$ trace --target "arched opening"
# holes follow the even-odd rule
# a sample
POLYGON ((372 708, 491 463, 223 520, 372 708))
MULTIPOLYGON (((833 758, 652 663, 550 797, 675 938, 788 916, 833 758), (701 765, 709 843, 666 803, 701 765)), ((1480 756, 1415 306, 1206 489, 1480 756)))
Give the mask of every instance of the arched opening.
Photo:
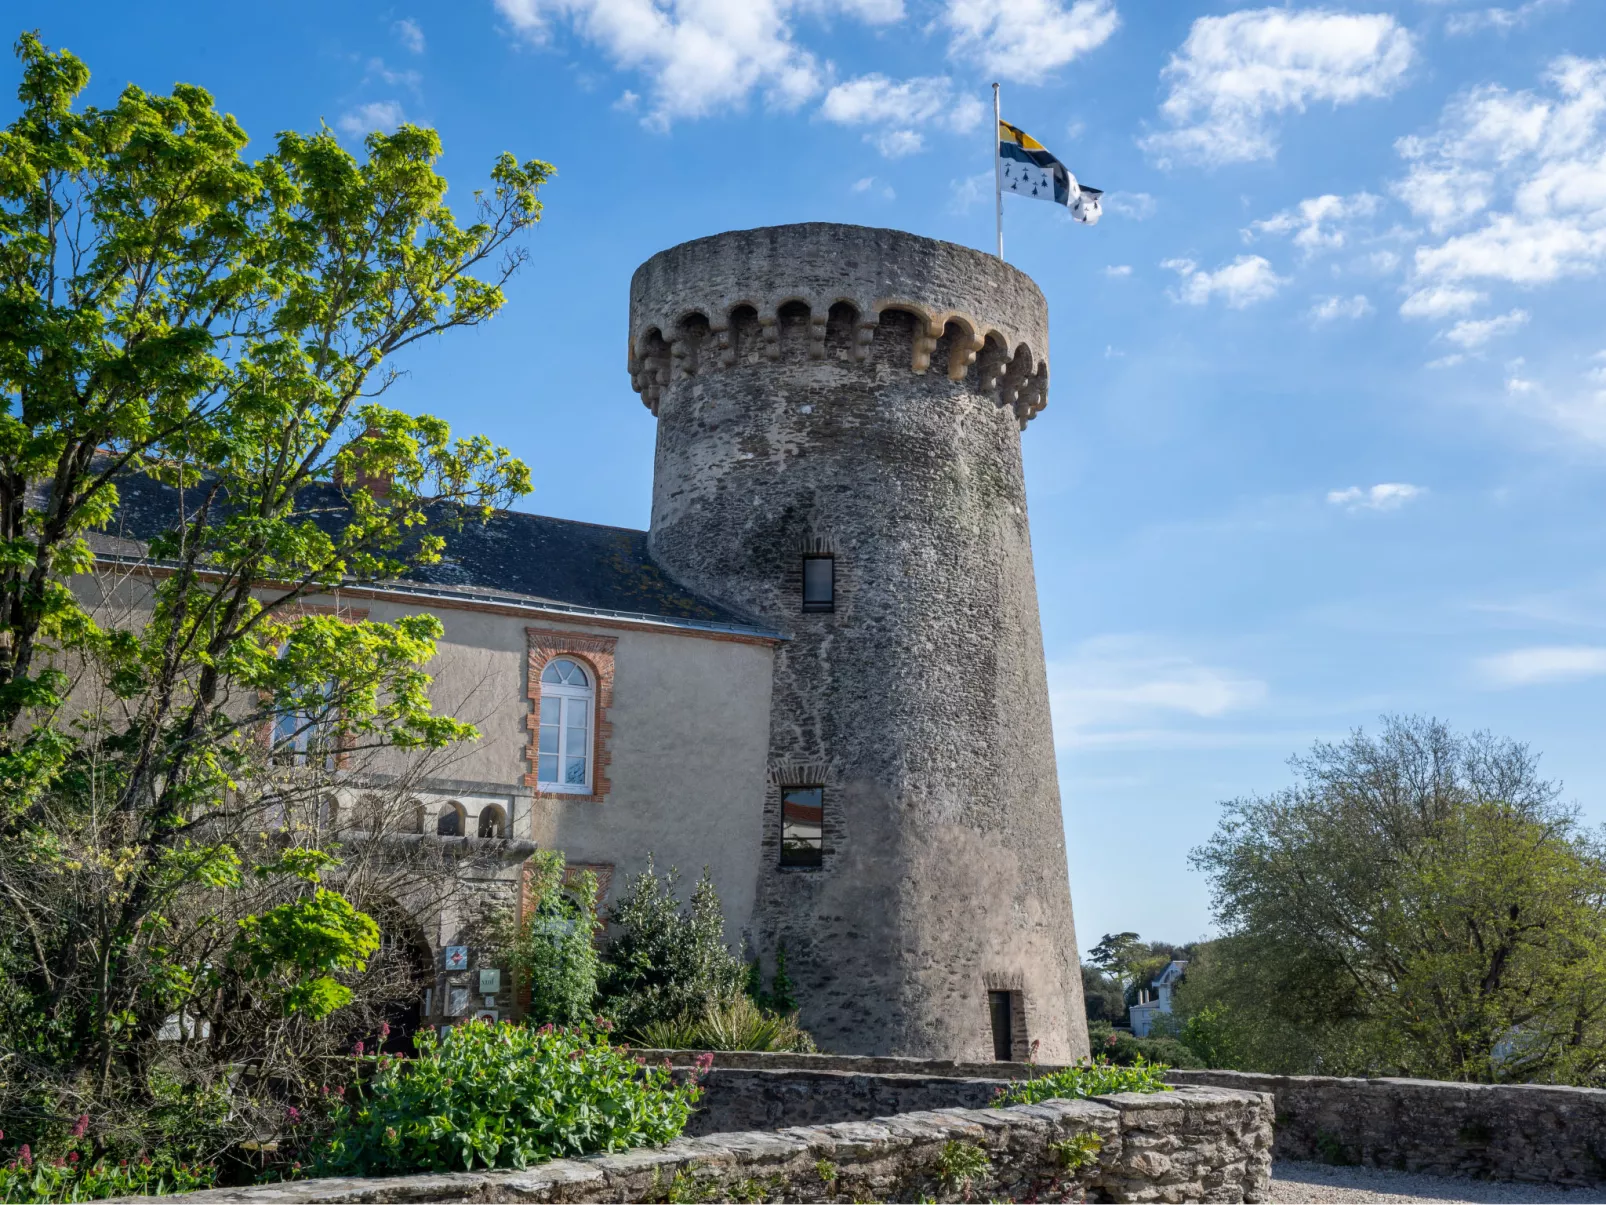
POLYGON ((890 308, 881 312, 871 345, 871 358, 876 365, 885 364, 907 371, 910 367, 914 338, 924 329, 924 320, 912 311, 890 308))
POLYGON ((434 986, 434 959, 420 923, 393 900, 383 900, 369 909, 380 928, 380 949, 370 961, 366 972, 376 990, 368 997, 376 1000, 379 1021, 390 1026, 384 1037, 378 1024, 366 1040, 384 1053, 409 1054, 413 1053, 413 1035, 428 1022, 425 1006, 425 993, 434 986))
POLYGON ((494 804, 483 807, 478 815, 477 836, 481 839, 502 839, 507 836, 505 811, 499 806, 494 804))
POLYGON ((461 804, 454 801, 449 801, 441 807, 436 820, 436 835, 443 837, 458 837, 466 835, 465 812, 461 804))
POLYGON ((693 376, 703 370, 710 324, 706 316, 699 312, 685 316, 679 323, 678 337, 674 347, 674 360, 682 375, 693 376))

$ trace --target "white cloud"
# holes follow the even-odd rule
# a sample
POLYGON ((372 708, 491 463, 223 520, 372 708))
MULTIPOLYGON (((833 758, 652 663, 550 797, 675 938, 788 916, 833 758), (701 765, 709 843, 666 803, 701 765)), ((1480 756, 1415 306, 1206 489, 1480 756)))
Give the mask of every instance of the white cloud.
POLYGON ((1146 220, 1156 212, 1157 204, 1153 196, 1143 192, 1134 193, 1115 191, 1105 193, 1101 198, 1102 209, 1119 216, 1138 221, 1146 220))
POLYGON ((897 82, 881 74, 870 74, 836 85, 826 93, 819 114, 827 120, 846 125, 869 125, 878 126, 864 137, 890 158, 910 154, 923 149, 925 139, 915 127, 942 129, 961 134, 976 130, 984 116, 983 104, 975 95, 956 93, 949 77, 919 77, 897 82))
POLYGON ((538 44, 549 41, 556 21, 566 21, 579 36, 599 46, 619 69, 642 72, 649 82, 652 102, 643 124, 664 130, 675 120, 702 117, 743 104, 757 91, 774 107, 793 110, 823 91, 828 73, 812 53, 795 42, 791 21, 797 14, 846 14, 871 24, 891 23, 903 18, 900 0, 526 0, 495 0, 497 8, 517 36, 538 44))
POLYGON ((1428 362, 1425 366, 1430 369, 1441 369, 1453 367, 1464 362, 1466 358, 1464 354, 1458 353, 1453 353, 1428 362))
POLYGON ((1419 289, 1406 298, 1400 308, 1401 315, 1410 318, 1440 319, 1466 312, 1488 299, 1488 294, 1471 289, 1444 285, 1436 285, 1419 289))
POLYGON ((392 31, 404 47, 413 54, 422 54, 426 48, 425 36, 419 24, 413 18, 403 18, 393 23, 392 31))
POLYGON ((890 185, 880 182, 873 176, 868 176, 860 179, 852 185, 852 191, 856 193, 872 193, 886 200, 895 199, 896 195, 895 191, 890 185))
POLYGON ((1140 637, 1111 635, 1087 640, 1068 658, 1049 663, 1048 670, 1052 710, 1058 746, 1064 747, 1120 741, 1123 728, 1185 718, 1212 720, 1261 703, 1267 695, 1266 682, 1157 647, 1153 641, 1140 637))
POLYGON ((640 100, 639 94, 629 89, 625 89, 611 107, 616 111, 625 112, 633 112, 638 109, 640 100))
POLYGON ((1506 314, 1482 320, 1467 319, 1458 322, 1444 334, 1444 338, 1468 351, 1478 348, 1495 338, 1503 336, 1517 330, 1529 321, 1529 313, 1520 309, 1515 309, 1506 314))
POLYGON ((1309 318, 1314 322, 1323 323, 1343 319, 1358 319, 1372 313, 1374 308, 1366 296, 1358 294, 1351 297, 1332 296, 1320 299, 1314 304, 1308 313, 1309 318))
POLYGON ((1162 73, 1171 86, 1160 112, 1173 128, 1142 139, 1142 146, 1164 164, 1173 159, 1212 166, 1274 157, 1277 147, 1273 117, 1323 101, 1336 105, 1389 95, 1400 86, 1415 56, 1411 35, 1389 15, 1267 8, 1196 19, 1185 42, 1162 73))
POLYGON ((1243 255, 1213 272, 1202 271, 1193 260, 1185 259, 1170 259, 1163 261, 1160 266, 1177 272, 1181 278, 1178 289, 1173 295, 1175 300, 1192 305, 1204 305, 1212 296, 1220 295, 1230 308, 1241 308, 1273 296, 1288 279, 1276 275, 1268 261, 1260 256, 1243 255))
POLYGON ((405 86, 417 92, 422 82, 422 77, 419 72, 409 69, 392 69, 382 59, 376 57, 369 60, 364 75, 364 83, 378 80, 390 86, 405 86))
POLYGON ((1107 265, 1103 270, 1105 275, 1112 278, 1129 277, 1132 273, 1132 266, 1123 264, 1121 265, 1107 265))
POLYGON ((1346 239, 1345 225, 1357 219, 1373 216, 1381 206, 1381 198, 1364 191, 1347 197, 1329 194, 1303 200, 1295 207, 1253 223, 1250 230, 1244 231, 1246 238, 1252 237, 1254 232, 1272 235, 1293 235, 1293 244, 1309 254, 1320 250, 1332 250, 1344 246, 1346 239))
POLYGON ((1529 0, 1516 8, 1489 7, 1485 9, 1453 14, 1446 21, 1446 32, 1452 36, 1463 36, 1492 29, 1502 35, 1525 25, 1535 17, 1548 10, 1566 6, 1571 0, 1529 0))
POLYGON ((365 104, 343 113, 336 123, 337 130, 352 138, 361 138, 374 131, 392 131, 407 119, 400 103, 393 101, 384 101, 365 104))
POLYGON ((1483 680, 1494 687, 1515 687, 1577 680, 1606 674, 1606 647, 1588 646, 1540 646, 1520 649, 1478 659, 1477 668, 1483 680))
POLYGON ((989 171, 950 181, 950 197, 948 207, 950 213, 961 215, 968 213, 985 199, 991 200, 995 180, 993 171, 989 171))
POLYGON ((1539 392, 1539 385, 1534 380, 1513 376, 1505 380, 1505 387, 1508 394, 1517 395, 1539 392))
POLYGON ((1353 486, 1342 490, 1329 491, 1327 501, 1352 512, 1361 510, 1384 511, 1396 510, 1427 492, 1426 488, 1406 483, 1380 483, 1367 488, 1353 486))
POLYGON ((1533 285, 1597 272, 1606 262, 1606 61, 1565 56, 1552 61, 1544 76, 1545 93, 1486 85, 1469 90, 1447 104, 1434 133, 1400 139, 1396 145, 1409 170, 1393 189, 1442 241, 1416 247, 1414 268, 1423 280, 1457 282, 1479 279, 1533 285))
POLYGON ((1006 4, 993 0, 947 0, 941 21, 951 34, 949 56, 973 61, 989 74, 1006 79, 1033 82, 1105 43, 1120 25, 1113 0, 1076 0, 1068 5, 1061 0, 1011 0, 1006 4))

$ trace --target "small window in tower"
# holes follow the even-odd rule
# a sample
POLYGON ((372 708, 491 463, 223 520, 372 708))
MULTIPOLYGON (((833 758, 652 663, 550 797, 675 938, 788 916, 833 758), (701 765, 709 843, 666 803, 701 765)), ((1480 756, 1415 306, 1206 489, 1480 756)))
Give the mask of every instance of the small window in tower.
POLYGON ((995 1061, 1011 1061, 1013 1053, 1013 1005, 1012 992, 1005 990, 990 990, 988 998, 995 1061))
POLYGON ((823 787, 789 787, 782 790, 782 839, 780 865, 784 867, 820 867, 823 862, 823 787))
POLYGON ((803 561, 803 610, 807 612, 829 612, 834 610, 834 558, 830 556, 804 556, 803 561))

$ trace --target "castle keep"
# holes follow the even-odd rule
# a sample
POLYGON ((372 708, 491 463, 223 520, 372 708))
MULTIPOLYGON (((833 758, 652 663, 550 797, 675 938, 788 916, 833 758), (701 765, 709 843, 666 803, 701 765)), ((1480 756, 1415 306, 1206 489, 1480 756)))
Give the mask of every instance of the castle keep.
MULTIPOLYGON (((691 879, 707 867, 725 908, 728 936, 770 967, 784 946, 804 1025, 826 1052, 1065 1062, 1088 1053, 1022 472, 1021 433, 1047 401, 1047 314, 1042 294, 1023 273, 981 252, 898 232, 825 223, 726 233, 668 249, 642 264, 631 283, 627 370, 658 428, 650 531, 620 529, 508 511, 450 534, 445 557, 402 581, 355 584, 307 605, 380 622, 430 611, 445 628, 431 669, 435 707, 477 725, 483 736, 416 774, 340 771, 318 820, 347 836, 381 788, 413 832, 406 847, 453 866, 473 899, 516 900, 527 858, 542 847, 595 874, 607 903, 650 859, 691 879)), ((412 1025, 518 1013, 510 979, 479 973, 469 904, 430 902, 421 891, 396 901, 389 939, 411 951, 421 992, 412 1025)), ((123 535, 100 548, 104 564, 137 562, 141 533, 161 530, 174 504, 154 482, 134 477, 120 488, 123 535)))

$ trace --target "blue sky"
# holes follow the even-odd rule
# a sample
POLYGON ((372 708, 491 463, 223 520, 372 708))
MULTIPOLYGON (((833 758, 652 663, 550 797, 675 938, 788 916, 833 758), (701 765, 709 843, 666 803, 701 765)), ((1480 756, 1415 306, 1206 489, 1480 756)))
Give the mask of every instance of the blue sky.
POLYGON ((1418 0, 1272 8, 1082 0, 475 0, 450 5, 18 3, 11 20, 86 58, 98 103, 130 81, 161 90, 179 79, 207 86, 265 148, 275 130, 330 123, 356 148, 364 131, 409 119, 441 130, 454 197, 466 200, 500 150, 556 163, 546 216, 505 312, 485 328, 421 349, 395 398, 506 442, 534 466, 533 511, 642 528, 648 516, 654 424, 629 387, 623 352, 628 275, 658 248, 720 230, 810 219, 887 225, 989 249, 992 239, 989 83, 1002 81, 1005 113, 1107 194, 1103 223, 1084 229, 1047 203, 1008 199, 1006 251, 1047 293, 1052 327, 1050 405, 1023 437, 1076 910, 1084 949, 1112 929, 1183 941, 1210 931, 1208 889, 1185 858, 1213 829, 1220 799, 1285 785, 1287 755, 1392 711, 1419 711, 1530 742, 1594 823, 1606 819, 1606 295, 1606 30, 1596 0, 1533 0, 1510 7, 1418 0))

